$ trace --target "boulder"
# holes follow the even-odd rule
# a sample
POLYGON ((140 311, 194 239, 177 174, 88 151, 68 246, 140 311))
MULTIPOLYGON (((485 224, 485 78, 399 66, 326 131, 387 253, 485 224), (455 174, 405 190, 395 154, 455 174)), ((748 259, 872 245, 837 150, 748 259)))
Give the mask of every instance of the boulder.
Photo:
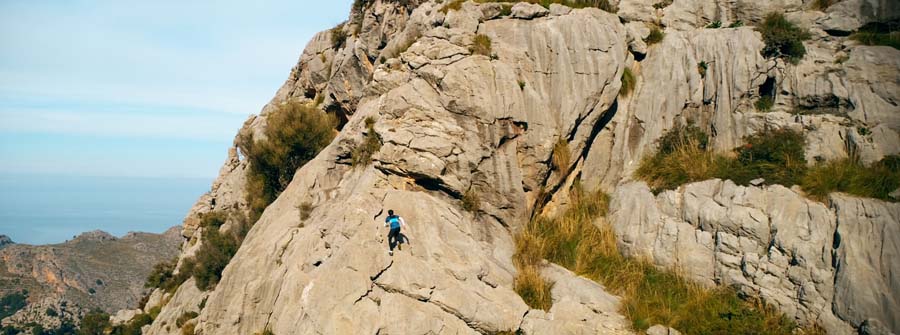
POLYGON ((542 6, 525 2, 518 2, 511 8, 512 17, 519 19, 524 19, 528 20, 549 15, 551 11, 542 6))
POLYGON ((660 325, 657 325, 650 327, 646 332, 647 335, 681 335, 681 333, 675 329, 660 325))
POLYGON ((129 310, 120 310, 110 317, 110 323, 115 326, 124 324, 130 321, 136 316, 143 313, 143 311, 139 309, 129 310))

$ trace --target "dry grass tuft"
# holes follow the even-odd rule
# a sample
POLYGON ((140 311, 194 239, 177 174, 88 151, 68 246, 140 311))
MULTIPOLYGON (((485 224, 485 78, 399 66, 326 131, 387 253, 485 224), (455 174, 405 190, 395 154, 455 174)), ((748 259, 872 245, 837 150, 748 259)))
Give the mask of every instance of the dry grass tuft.
POLYGON ((552 307, 552 302, 551 291, 553 284, 544 279, 540 274, 539 268, 534 266, 528 266, 519 270, 514 282, 514 290, 521 296, 528 306, 534 309, 539 309, 547 311, 552 307))
POLYGON ((563 173, 568 169, 571 162, 571 155, 567 140, 561 136, 557 141, 553 148, 552 152, 551 163, 553 169, 563 173))
POLYGON ((469 212, 477 212, 480 208, 480 198, 477 192, 471 189, 464 193, 462 199, 461 198, 462 204, 462 208, 469 212))
POLYGON ((470 48, 470 52, 477 55, 482 55, 486 56, 491 57, 492 51, 492 42, 489 36, 481 34, 479 34, 474 37, 473 44, 470 48))
POLYGON ((623 72, 621 77, 621 81, 622 85, 620 89, 619 96, 624 97, 630 95, 636 86, 636 78, 630 68, 626 67, 623 72))

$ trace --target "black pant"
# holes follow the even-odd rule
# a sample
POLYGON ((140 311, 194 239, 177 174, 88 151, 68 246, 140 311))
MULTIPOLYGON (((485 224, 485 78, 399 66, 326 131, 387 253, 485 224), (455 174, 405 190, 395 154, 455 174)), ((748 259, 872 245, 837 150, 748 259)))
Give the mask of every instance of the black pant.
POLYGON ((389 247, 391 251, 394 249, 395 244, 398 244, 403 242, 400 238, 400 227, 396 227, 398 228, 391 228, 389 232, 388 237, 389 247))

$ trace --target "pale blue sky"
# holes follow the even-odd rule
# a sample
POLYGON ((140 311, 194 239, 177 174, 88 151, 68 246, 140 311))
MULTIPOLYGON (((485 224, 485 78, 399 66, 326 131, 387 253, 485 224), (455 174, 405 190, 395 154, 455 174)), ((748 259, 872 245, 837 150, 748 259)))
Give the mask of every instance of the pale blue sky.
POLYGON ((327 29, 347 19, 351 0, 237 1, 72 1, 0 0, 0 170, 0 174, 38 174, 161 177, 215 177, 234 135, 249 114, 257 113, 284 81, 313 33, 327 29))

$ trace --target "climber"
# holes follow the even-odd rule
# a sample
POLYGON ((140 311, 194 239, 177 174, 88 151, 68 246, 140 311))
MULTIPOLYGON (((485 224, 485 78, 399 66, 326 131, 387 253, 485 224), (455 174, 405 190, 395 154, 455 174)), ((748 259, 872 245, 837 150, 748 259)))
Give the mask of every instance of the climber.
POLYGON ((389 255, 393 255, 393 249, 395 244, 400 248, 399 244, 403 243, 403 236, 400 232, 401 226, 408 227, 403 219, 399 216, 394 214, 394 210, 388 210, 388 215, 385 219, 385 223, 384 226, 386 227, 390 224, 390 230, 388 234, 389 252, 388 250, 389 255))

